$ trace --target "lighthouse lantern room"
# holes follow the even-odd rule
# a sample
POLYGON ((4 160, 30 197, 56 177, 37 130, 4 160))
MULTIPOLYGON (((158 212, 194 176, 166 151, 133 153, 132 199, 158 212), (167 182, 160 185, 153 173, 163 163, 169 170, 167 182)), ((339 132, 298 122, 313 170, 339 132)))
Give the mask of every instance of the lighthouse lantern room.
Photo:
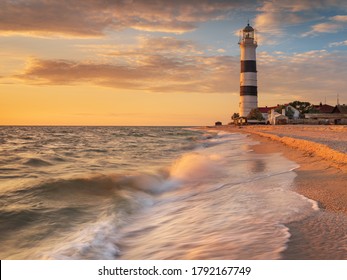
POLYGON ((248 24, 242 31, 242 35, 239 42, 241 53, 241 63, 240 86, 240 94, 239 113, 240 117, 247 117, 251 110, 258 107, 257 90, 257 81, 256 58, 256 53, 257 43, 255 39, 255 32, 253 28, 248 24))

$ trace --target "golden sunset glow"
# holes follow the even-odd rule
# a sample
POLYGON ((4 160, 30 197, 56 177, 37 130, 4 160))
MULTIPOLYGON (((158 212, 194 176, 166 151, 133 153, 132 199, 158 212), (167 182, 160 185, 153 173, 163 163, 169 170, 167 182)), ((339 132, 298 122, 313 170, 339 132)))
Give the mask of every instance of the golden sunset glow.
POLYGON ((325 0, 318 6, 312 1, 266 1, 262 2, 250 1, 165 1, 165 5, 159 1, 92 1, 75 1, 73 6, 67 1, 0 1, 0 86, 1 102, 0 125, 199 125, 210 124, 217 120, 228 123, 232 114, 238 111, 239 101, 239 60, 238 31, 245 26, 248 17, 253 19, 259 42, 257 57, 258 69, 259 107, 300 100, 318 103, 325 100, 335 106, 337 93, 344 103, 347 52, 342 33, 346 34, 346 21, 347 5, 325 0), (328 6, 337 14, 326 16, 323 11, 328 6), (319 21, 312 12, 312 8, 326 20, 319 21))

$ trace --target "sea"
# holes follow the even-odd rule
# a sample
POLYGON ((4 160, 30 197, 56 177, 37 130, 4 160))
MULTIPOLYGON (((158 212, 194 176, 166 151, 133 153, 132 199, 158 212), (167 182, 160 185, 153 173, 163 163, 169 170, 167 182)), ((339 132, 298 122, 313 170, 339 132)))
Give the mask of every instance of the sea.
POLYGON ((289 223, 301 220, 318 210, 318 204, 293 191, 293 185, 298 165, 278 153, 256 154, 252 147, 258 143, 245 134, 181 127, 33 127, 7 126, 0 129, 0 259, 54 259, 59 260, 130 259, 281 259, 290 238, 289 223))

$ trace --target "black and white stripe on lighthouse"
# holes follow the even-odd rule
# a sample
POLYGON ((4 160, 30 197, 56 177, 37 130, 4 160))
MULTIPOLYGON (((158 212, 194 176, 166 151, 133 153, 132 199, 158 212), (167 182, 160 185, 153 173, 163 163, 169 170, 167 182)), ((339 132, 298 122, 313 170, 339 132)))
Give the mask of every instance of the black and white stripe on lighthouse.
POLYGON ((257 81, 256 58, 256 51, 257 43, 254 37, 254 29, 248 24, 242 31, 242 36, 240 39, 239 43, 241 51, 241 64, 240 87, 240 96, 239 113, 240 117, 247 117, 251 110, 258 107, 257 90, 257 81))

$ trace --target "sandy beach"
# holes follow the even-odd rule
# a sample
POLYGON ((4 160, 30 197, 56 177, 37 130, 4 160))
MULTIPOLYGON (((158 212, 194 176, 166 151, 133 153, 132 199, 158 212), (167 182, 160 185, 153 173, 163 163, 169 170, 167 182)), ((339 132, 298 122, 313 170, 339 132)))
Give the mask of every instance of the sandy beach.
POLYGON ((347 130, 347 126, 302 126, 298 125, 288 126, 253 126, 241 127, 229 126, 213 127, 213 129, 249 134, 254 139, 261 143, 253 147, 256 153, 281 153, 287 158, 301 165, 295 172, 297 173, 293 188, 297 192, 310 199, 317 201, 320 208, 315 214, 302 221, 289 224, 291 236, 287 250, 283 252, 283 259, 347 259, 347 246, 338 246, 334 240, 345 240, 347 245, 347 130), (335 254, 326 254, 328 248, 335 248, 335 254))

